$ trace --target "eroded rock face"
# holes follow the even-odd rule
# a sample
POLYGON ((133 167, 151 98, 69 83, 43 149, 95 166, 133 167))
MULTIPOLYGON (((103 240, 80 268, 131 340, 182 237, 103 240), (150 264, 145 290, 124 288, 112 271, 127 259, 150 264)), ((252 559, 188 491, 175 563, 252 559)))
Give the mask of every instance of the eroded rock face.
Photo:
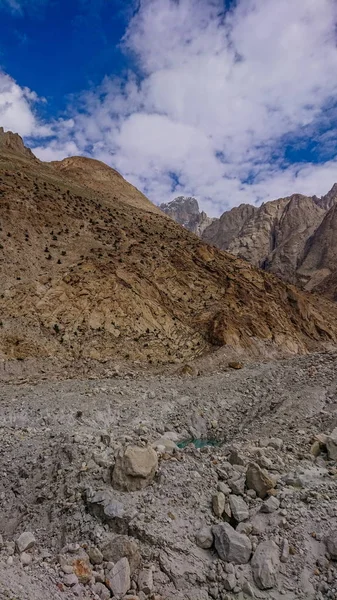
POLYGON ((267 540, 259 543, 253 556, 251 563, 254 580, 258 587, 263 590, 272 588, 276 586, 280 563, 279 552, 278 546, 272 540, 267 540))
POLYGON ((142 448, 134 446, 128 446, 125 450, 121 450, 116 459, 112 477, 112 482, 115 487, 130 492, 142 489, 148 485, 154 478, 158 465, 158 459, 156 453, 152 447, 142 448))
POLYGON ((248 563, 251 555, 252 547, 251 541, 246 535, 238 533, 233 527, 227 523, 222 523, 213 527, 212 530, 214 538, 215 547, 221 559, 227 562, 238 564, 244 564, 248 563))

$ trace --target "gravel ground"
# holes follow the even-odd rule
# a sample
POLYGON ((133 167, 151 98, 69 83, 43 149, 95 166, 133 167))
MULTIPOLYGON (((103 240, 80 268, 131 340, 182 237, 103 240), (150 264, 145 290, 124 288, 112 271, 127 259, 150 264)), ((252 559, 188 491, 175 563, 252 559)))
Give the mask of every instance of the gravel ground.
POLYGON ((337 567, 326 540, 337 528, 337 463, 326 452, 325 440, 318 442, 315 435, 330 434, 337 425, 337 353, 326 353, 261 364, 248 364, 237 370, 225 369, 207 375, 184 377, 147 374, 142 377, 132 373, 112 377, 0 385, 0 535, 0 597, 12 600, 38 600, 80 597, 87 598, 144 598, 186 600, 265 598, 291 600, 337 598, 337 567), (263 588, 254 574, 254 561, 237 563, 221 559, 217 545, 202 549, 198 534, 203 527, 216 539, 213 528, 226 521, 249 540, 253 554, 262 543, 276 543, 278 564, 274 567, 262 565, 264 570, 275 570, 271 588, 263 588), (120 455, 129 446, 147 449, 153 444, 156 448, 159 465, 143 489, 132 491, 117 489, 112 476, 120 455), (134 542, 141 558, 131 569, 130 590, 120 594, 108 589, 107 574, 114 564, 127 555, 131 566, 135 552, 115 551, 97 567, 89 560, 92 547, 101 550, 108 544, 121 541, 134 542), (262 467, 275 484, 266 497, 277 498, 277 508, 270 513, 260 511, 264 501, 246 483, 247 466, 253 463, 262 467), (89 575, 85 582, 81 576, 73 586, 67 586, 67 575, 77 573, 68 544, 79 544, 72 556, 87 563, 89 575), (13 543, 21 533, 28 531, 34 533, 35 543, 28 551, 28 564, 13 543), (248 512, 242 522, 227 510, 242 500, 248 512), (153 573, 153 585, 143 588, 139 578, 144 569, 153 573), (217 515, 216 503, 223 500, 221 494, 225 497, 226 509, 217 515), (188 442, 198 440, 199 448, 188 442))

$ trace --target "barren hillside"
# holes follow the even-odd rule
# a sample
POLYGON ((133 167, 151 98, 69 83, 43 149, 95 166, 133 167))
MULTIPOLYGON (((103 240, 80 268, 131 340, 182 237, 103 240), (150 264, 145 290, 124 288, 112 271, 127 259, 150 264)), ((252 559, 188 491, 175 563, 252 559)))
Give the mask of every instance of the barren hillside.
POLYGON ((95 161, 76 157, 56 164, 41 163, 25 148, 18 137, 2 133, 0 145, 0 250, 1 293, 0 356, 2 359, 53 356, 68 358, 87 357, 102 359, 116 356, 155 363, 180 362, 224 345, 259 353, 264 344, 284 352, 302 352, 334 345, 337 334, 337 309, 335 305, 296 289, 228 254, 206 244, 162 214, 139 192, 112 169, 95 161), (86 178, 81 177, 85 165, 86 178))

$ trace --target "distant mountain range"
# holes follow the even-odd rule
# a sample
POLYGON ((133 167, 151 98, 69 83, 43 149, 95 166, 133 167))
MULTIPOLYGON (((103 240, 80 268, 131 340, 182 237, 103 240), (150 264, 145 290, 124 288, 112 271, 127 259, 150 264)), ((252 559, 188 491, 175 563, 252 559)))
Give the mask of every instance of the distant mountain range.
POLYGON ((309 197, 298 194, 265 203, 258 207, 246 204, 241 205, 223 213, 220 218, 211 219, 204 212, 200 212, 197 199, 189 197, 179 197, 169 203, 159 206, 163 211, 185 227, 198 235, 205 241, 244 259, 256 266, 272 273, 287 281, 310 291, 315 290, 323 293, 333 300, 337 300, 337 183, 328 193, 320 198, 316 196, 309 197))

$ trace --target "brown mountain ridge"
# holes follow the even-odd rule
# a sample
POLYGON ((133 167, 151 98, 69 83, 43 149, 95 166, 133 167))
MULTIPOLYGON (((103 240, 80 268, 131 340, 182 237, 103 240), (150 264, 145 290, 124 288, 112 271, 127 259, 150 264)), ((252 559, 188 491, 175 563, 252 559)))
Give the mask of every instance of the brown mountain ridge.
POLYGON ((155 364, 184 361, 223 346, 265 355, 272 351, 293 354, 335 346, 337 335, 337 306, 328 301, 297 289, 233 256, 206 243, 164 215, 119 174, 102 163, 78 156, 58 163, 43 163, 26 150, 18 137, 0 131, 0 356, 2 360, 57 356, 71 359, 85 357, 97 359, 118 358, 151 362, 155 364))

